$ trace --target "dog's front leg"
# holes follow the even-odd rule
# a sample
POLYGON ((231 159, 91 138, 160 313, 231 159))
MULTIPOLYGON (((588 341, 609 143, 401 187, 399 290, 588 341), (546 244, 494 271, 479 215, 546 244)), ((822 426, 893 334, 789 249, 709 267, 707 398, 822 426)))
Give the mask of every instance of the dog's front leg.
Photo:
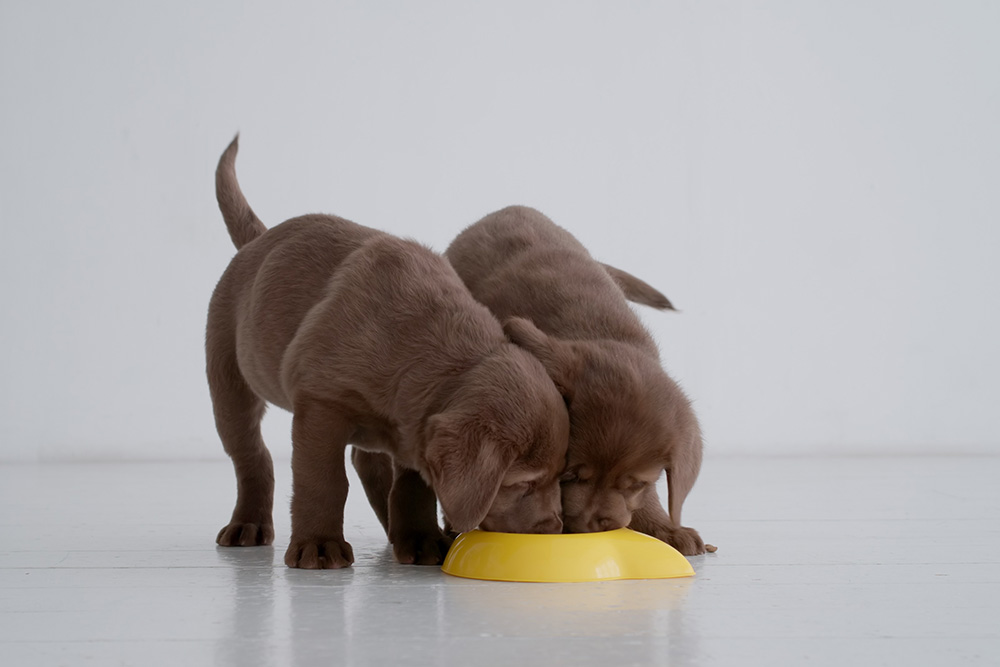
POLYGON ((302 401, 296 403, 293 417, 292 440, 293 495, 291 505, 291 517, 292 529, 291 542, 285 555, 285 562, 289 567, 312 569, 332 569, 350 566, 354 560, 352 547, 345 540, 343 534, 343 518, 348 489, 348 482, 345 466, 345 451, 352 427, 335 408, 315 402, 302 401))
POLYGON ((405 564, 436 565, 442 563, 453 540, 441 531, 437 521, 437 503, 435 493, 424 481, 418 472, 393 463, 394 477, 389 497, 389 536, 397 562, 405 564))
POLYGON ((628 527, 633 530, 653 536, 669 544, 685 555, 697 555, 705 552, 706 548, 699 534, 693 529, 675 524, 664 509, 655 488, 651 486, 646 490, 640 506, 633 512, 632 519, 628 527))

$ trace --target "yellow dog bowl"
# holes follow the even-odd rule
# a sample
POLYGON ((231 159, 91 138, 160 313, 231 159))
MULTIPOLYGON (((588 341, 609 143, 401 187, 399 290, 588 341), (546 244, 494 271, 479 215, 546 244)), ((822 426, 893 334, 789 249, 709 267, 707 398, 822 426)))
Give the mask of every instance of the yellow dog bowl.
POLYGON ((451 546, 442 567, 445 573, 460 577, 499 581, 536 582, 580 582, 631 579, 652 579, 689 577, 695 575, 692 566, 676 549, 653 537, 623 528, 605 532, 555 535, 502 533, 473 530, 460 535, 451 546))

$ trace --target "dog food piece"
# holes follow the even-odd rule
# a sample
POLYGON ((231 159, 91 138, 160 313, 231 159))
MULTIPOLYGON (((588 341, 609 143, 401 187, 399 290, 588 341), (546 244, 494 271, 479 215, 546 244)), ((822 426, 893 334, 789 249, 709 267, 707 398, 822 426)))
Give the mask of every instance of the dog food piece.
POLYGON ((706 552, 710 553, 714 553, 717 551, 717 547, 713 545, 709 544, 705 544, 705 546, 706 552))

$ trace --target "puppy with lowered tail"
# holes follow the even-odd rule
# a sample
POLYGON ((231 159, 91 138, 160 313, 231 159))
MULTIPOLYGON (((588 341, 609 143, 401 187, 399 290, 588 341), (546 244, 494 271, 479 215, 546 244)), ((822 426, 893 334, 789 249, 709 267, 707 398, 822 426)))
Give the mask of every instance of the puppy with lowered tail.
POLYGON ((687 396, 661 367, 657 345, 628 305, 626 299, 660 308, 673 309, 668 299, 650 286, 625 272, 596 262, 575 237, 532 208, 514 206, 492 213, 463 231, 444 253, 475 297, 503 320, 509 338, 533 352, 542 362, 568 401, 571 423, 570 442, 561 492, 566 532, 589 532, 626 527, 660 538, 688 556, 707 550, 698 532, 681 524, 681 508, 699 473, 703 447, 699 424, 687 396), (668 513, 663 510, 654 484, 665 469, 668 486, 668 513))
POLYGON ((231 519, 216 538, 221 546, 269 545, 274 539, 272 512, 274 480, 271 458, 261 436, 260 423, 268 402, 292 412, 292 462, 291 541, 284 558, 288 567, 337 568, 352 565, 353 551, 343 534, 343 513, 348 490, 345 462, 346 445, 392 458, 392 479, 381 480, 388 497, 379 514, 399 562, 435 564, 442 561, 450 543, 437 524, 435 493, 448 522, 459 531, 475 528, 512 532, 561 532, 559 476, 564 467, 569 427, 564 401, 538 358, 506 338, 499 320, 473 298, 447 260, 425 247, 330 215, 304 215, 267 229, 245 200, 235 176, 236 138, 221 156, 216 175, 217 200, 231 237, 238 250, 215 289, 209 308, 206 340, 207 372, 218 434, 235 467, 238 497, 231 519))

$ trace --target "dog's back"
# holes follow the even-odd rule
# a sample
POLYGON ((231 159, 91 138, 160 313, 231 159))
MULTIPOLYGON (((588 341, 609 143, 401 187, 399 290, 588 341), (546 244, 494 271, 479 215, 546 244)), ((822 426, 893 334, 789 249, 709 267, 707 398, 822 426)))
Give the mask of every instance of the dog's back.
POLYGON ((306 215, 283 222, 241 248, 218 283, 209 306, 209 333, 232 336, 241 370, 251 387, 264 399, 282 408, 292 409, 279 381, 283 354, 309 310, 323 297, 328 282, 342 262, 367 240, 382 233, 335 216, 306 215), (289 257, 296 258, 292 266, 288 261, 289 257))
POLYGON ((477 299, 487 304, 501 320, 513 316, 526 317, 542 330, 566 339, 585 340, 609 339, 629 343, 657 355, 654 341, 628 305, 620 286, 575 237, 535 209, 514 205, 492 214, 457 236, 445 254, 477 299), (530 275, 530 288, 523 280, 530 275))

